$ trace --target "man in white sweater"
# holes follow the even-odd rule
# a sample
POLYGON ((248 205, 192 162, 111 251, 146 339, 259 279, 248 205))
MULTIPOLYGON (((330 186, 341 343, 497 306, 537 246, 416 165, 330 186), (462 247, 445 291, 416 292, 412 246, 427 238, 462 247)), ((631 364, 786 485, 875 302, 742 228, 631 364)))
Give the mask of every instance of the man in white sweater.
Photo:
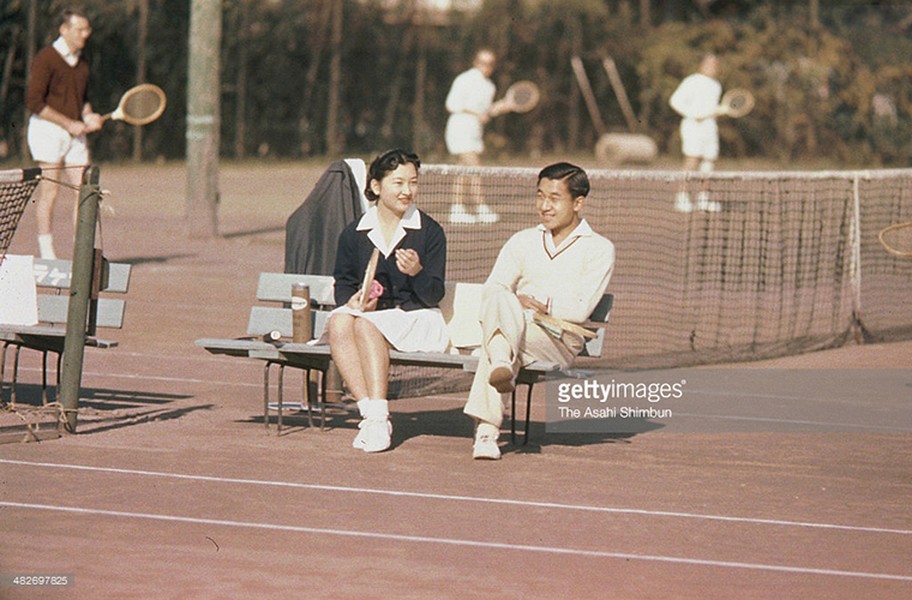
POLYGON ((585 322, 603 295, 613 272, 615 252, 612 242, 593 231, 580 214, 590 188, 588 177, 583 169, 568 163, 557 163, 544 168, 539 174, 536 205, 541 225, 517 232, 504 245, 484 286, 481 319, 483 335, 482 353, 464 412, 476 422, 473 458, 497 460, 501 455, 497 442, 504 409, 504 395, 513 392, 516 374, 521 366, 539 360, 553 361, 567 367, 584 346, 584 338, 566 330, 551 331, 534 320, 535 313, 545 314, 574 323, 585 322))
MULTIPOLYGON (((691 74, 681 82, 669 100, 670 105, 682 118, 680 129, 684 159, 684 170, 689 171, 711 172, 715 161, 719 154, 719 142, 718 127, 716 122, 722 90, 721 84, 716 79, 718 72, 718 58, 713 54, 706 54, 701 61, 698 72, 691 74)), ((698 196, 697 209, 708 211, 717 211, 721 208, 718 203, 709 201, 707 190, 702 190, 698 196)), ((686 192, 681 190, 676 197, 676 209, 681 212, 690 212, 693 208, 686 192)))

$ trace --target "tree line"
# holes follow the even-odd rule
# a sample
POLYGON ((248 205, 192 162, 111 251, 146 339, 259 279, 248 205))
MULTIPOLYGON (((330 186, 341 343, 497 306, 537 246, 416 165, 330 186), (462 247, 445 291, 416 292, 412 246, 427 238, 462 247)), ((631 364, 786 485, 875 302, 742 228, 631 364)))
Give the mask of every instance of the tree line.
MULTIPOLYGON (((476 9, 437 13, 424 10, 419 0, 222 0, 221 152, 224 157, 299 157, 367 153, 395 144, 410 147, 432 160, 446 160, 442 134, 446 119, 444 100, 453 77, 469 66, 474 51, 484 45, 496 51, 500 63, 493 77, 501 94, 514 80, 529 79, 539 84, 542 99, 534 112, 497 118, 486 131, 489 154, 521 155, 590 151, 600 137, 571 66, 572 57, 581 58, 607 130, 627 131, 627 122, 602 60, 613 59, 636 118, 637 130, 655 139, 662 153, 678 153, 678 120, 666 102, 679 81, 695 69, 702 53, 714 52, 720 56, 723 88, 748 87, 757 100, 749 117, 719 124, 725 156, 773 158, 785 162, 823 157, 846 164, 906 166, 912 151, 912 8, 904 1, 623 0, 482 0, 476 9)), ((112 111, 121 93, 139 81, 155 82, 168 93, 169 108, 160 120, 141 131, 121 123, 109 124, 92 142, 96 160, 179 159, 184 156, 190 2, 186 0, 84 0, 94 28, 86 53, 92 68, 91 98, 98 112, 112 111)), ((28 63, 35 50, 56 38, 55 17, 66 0, 7 0, 0 9, 0 160, 26 161, 24 101, 28 63)))

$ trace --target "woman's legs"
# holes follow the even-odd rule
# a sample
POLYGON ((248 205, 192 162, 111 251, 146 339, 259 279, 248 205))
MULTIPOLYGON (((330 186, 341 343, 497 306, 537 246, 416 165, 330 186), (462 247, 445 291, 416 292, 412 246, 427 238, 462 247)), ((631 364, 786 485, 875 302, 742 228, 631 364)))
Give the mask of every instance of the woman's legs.
POLYGON ((358 407, 362 418, 358 434, 353 442, 353 447, 369 452, 378 452, 388 449, 391 443, 392 427, 390 423, 386 397, 388 380, 390 346, 379 330, 369 320, 348 314, 340 313, 332 316, 329 323, 329 332, 332 356, 346 385, 358 401, 358 407))
POLYGON ((390 345, 380 331, 369 320, 356 318, 354 325, 354 333, 358 348, 362 378, 366 385, 368 396, 373 399, 385 399, 387 395, 389 366, 389 355, 390 345))

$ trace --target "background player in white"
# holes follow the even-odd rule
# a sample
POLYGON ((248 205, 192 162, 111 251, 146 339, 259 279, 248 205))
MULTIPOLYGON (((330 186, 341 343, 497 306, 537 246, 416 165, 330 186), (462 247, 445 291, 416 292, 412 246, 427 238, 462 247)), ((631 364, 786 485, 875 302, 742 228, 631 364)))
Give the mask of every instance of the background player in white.
MULTIPOLYGON (((474 57, 472 68, 459 74, 454 80, 447 96, 445 106, 450 115, 444 132, 448 152, 456 157, 459 164, 477 167, 481 162, 480 157, 484 150, 483 136, 484 126, 490 119, 490 111, 497 88, 490 78, 495 68, 496 56, 492 50, 485 48, 479 50, 474 57)), ((456 182, 449 222, 465 224, 498 222, 499 216, 482 200, 480 192, 480 181, 476 178, 460 178, 456 182), (475 213, 470 213, 465 204, 465 189, 470 186, 471 196, 475 205, 475 213)))
MULTIPOLYGON (((680 129, 684 159, 684 169, 688 171, 699 170, 704 173, 711 172, 719 153, 719 139, 716 118, 722 91, 721 83, 716 79, 718 72, 718 58, 713 54, 707 54, 702 58, 698 71, 686 77, 679 85, 669 100, 671 106, 682 118, 680 129)), ((719 203, 710 201, 708 193, 704 188, 697 196, 697 206, 698 210, 717 211, 721 208, 719 203)), ((682 190, 676 196, 675 209, 682 212, 689 212, 694 209, 687 191, 682 190)))

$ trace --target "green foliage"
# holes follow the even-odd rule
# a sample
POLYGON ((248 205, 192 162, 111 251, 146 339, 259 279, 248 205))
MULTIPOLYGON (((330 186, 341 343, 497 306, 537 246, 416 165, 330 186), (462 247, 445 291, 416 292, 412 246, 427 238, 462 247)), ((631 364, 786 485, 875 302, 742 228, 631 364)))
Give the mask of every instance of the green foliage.
MULTIPOLYGON (((685 0, 652 3, 651 27, 641 25, 639 0, 485 0, 477 13, 453 13, 444 22, 414 14, 415 0, 403 0, 397 13, 388 12, 386 0, 343 0, 344 21, 341 51, 342 71, 338 123, 347 153, 367 153, 389 145, 413 146, 430 160, 446 160, 441 136, 447 116, 442 104, 454 76, 468 67, 476 48, 489 45, 500 57, 494 78, 501 93, 518 79, 531 79, 540 85, 543 99, 532 113, 499 117, 487 127, 489 154, 576 152, 593 148, 600 134, 590 118, 569 62, 573 56, 582 57, 602 116, 609 130, 627 130, 619 102, 602 65, 603 57, 613 57, 641 127, 670 155, 679 154, 678 119, 667 100, 682 78, 695 69, 703 52, 712 51, 721 57, 723 88, 746 87, 754 93, 757 105, 748 117, 719 121, 724 156, 774 158, 785 161, 822 156, 855 165, 908 165, 912 147, 912 8, 901 0, 820 2, 820 26, 809 24, 807 3, 747 1, 698 4, 685 0)), ((222 151, 293 157, 325 153, 331 56, 328 7, 333 0, 224 0, 222 71, 222 151)), ((150 0, 145 79, 163 86, 170 102, 163 119, 144 130, 145 156, 183 156, 189 7, 187 0, 150 0)), ((87 52, 93 69, 92 98, 97 110, 110 111, 123 91, 138 80, 138 1, 85 0, 95 29, 87 52)), ((0 86, 0 139, 6 138, 15 154, 24 155, 20 142, 25 120, 23 105, 27 72, 25 1, 7 0, 0 9, 0 68, 9 62, 0 86)), ((96 158, 108 160, 128 157, 133 128, 113 123, 92 140, 96 158)), ((36 44, 42 46, 56 35, 53 18, 65 0, 39 1, 36 44)))

